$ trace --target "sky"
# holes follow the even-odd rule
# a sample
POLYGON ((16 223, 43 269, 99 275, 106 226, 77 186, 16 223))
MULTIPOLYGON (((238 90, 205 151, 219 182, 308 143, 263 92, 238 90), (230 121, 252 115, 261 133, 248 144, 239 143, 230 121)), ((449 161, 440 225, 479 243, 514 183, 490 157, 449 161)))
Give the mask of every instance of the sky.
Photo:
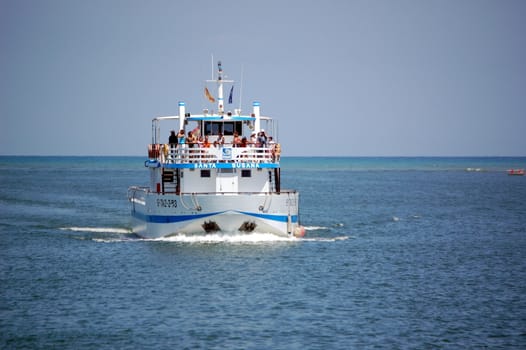
POLYGON ((286 1, 206 0, 0 0, 0 155, 147 155, 147 145, 151 139, 151 119, 158 116, 178 114, 178 101, 185 101, 188 112, 196 114, 210 107, 203 93, 204 81, 211 78, 212 59, 221 60, 228 78, 235 80, 234 105, 239 104, 240 79, 243 74, 242 110, 250 114, 252 101, 261 101, 261 113, 279 120, 279 139, 285 156, 526 156, 526 0, 363 0, 286 1))

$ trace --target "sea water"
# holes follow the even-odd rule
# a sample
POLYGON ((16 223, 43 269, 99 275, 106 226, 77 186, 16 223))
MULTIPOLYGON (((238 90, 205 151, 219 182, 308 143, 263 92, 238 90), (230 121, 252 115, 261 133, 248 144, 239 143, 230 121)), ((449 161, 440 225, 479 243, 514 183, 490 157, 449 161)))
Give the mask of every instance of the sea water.
POLYGON ((282 163, 282 187, 300 190, 300 221, 308 230, 305 238, 280 238, 264 232, 245 236, 233 232, 191 237, 181 235, 163 239, 145 240, 132 235, 126 192, 129 185, 146 185, 149 176, 141 157, 0 157, 0 349, 347 349, 378 348, 393 349, 526 348, 526 177, 506 175, 507 168, 526 168, 526 158, 283 158, 282 163))

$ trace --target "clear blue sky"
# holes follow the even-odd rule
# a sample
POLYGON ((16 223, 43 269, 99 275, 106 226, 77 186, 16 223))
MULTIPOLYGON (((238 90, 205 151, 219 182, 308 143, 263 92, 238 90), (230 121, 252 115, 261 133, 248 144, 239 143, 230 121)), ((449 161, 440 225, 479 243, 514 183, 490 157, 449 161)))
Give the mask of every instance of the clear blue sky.
POLYGON ((189 112, 199 113, 207 103, 203 95, 203 81, 211 77, 211 55, 221 60, 228 77, 238 81, 244 65, 243 110, 248 113, 253 99, 262 102, 262 113, 278 118, 284 155, 383 156, 447 156, 526 155, 526 1, 521 0, 337 1, 240 1, 28 0, 0 0, 0 155, 146 155, 146 144, 150 141, 151 119, 156 116, 178 114, 178 101, 185 101, 189 112))

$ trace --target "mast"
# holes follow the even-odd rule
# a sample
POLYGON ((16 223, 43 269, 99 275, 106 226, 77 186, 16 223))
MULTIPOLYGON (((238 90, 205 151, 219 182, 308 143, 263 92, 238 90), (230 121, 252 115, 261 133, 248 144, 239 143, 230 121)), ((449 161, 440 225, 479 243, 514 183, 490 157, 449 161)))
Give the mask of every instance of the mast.
POLYGON ((219 114, 223 114, 224 112, 224 102, 223 91, 223 87, 222 72, 223 74, 221 61, 218 61, 218 76, 217 80, 218 86, 218 110, 219 114))
POLYGON ((232 83, 235 81, 231 80, 227 80, 223 79, 223 72, 222 65, 221 61, 218 61, 218 75, 216 80, 212 79, 213 80, 208 80, 205 82, 213 83, 213 82, 217 83, 218 89, 218 96, 217 100, 218 114, 222 115, 223 113, 224 115, 224 101, 223 84, 226 83, 232 83))

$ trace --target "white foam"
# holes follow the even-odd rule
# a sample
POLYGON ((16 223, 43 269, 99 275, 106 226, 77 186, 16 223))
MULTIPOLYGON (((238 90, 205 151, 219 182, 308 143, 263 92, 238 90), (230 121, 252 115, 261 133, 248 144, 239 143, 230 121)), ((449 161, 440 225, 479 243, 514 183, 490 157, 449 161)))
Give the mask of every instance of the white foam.
MULTIPOLYGON (((93 238, 92 240, 96 242, 103 243, 134 242, 163 242, 197 244, 216 244, 220 243, 235 244, 268 244, 279 243, 324 242, 334 242, 348 240, 351 236, 325 237, 303 237, 299 238, 291 236, 285 237, 269 233, 253 233, 249 234, 237 233, 221 233, 201 235, 190 235, 178 234, 173 236, 158 238, 139 238, 121 237, 93 238)), ((87 231, 80 228, 72 228, 81 231, 87 231)), ((122 233, 129 233, 129 231, 122 230, 122 233)), ((94 232, 91 228, 88 232, 94 232)), ((107 231, 95 231, 98 232, 109 232, 107 231)))
POLYGON ((304 237, 298 238, 293 236, 289 237, 278 236, 270 233, 260 233, 242 234, 234 233, 230 234, 190 235, 189 236, 181 234, 173 236, 155 239, 143 239, 148 241, 169 242, 196 243, 263 243, 286 242, 330 242, 343 241, 349 239, 349 236, 327 237, 304 237))
POLYGON ((108 233, 123 234, 127 234, 131 233, 131 230, 122 228, 97 227, 65 227, 63 228, 59 228, 62 230, 78 232, 82 232, 103 233, 108 233))
POLYGON ((325 230, 329 229, 328 227, 320 226, 306 226, 304 227, 306 231, 319 230, 325 230))
POLYGON ((132 238, 93 238, 92 240, 96 242, 103 243, 134 242, 161 242, 174 243, 201 244, 216 244, 220 243, 233 244, 271 244, 284 242, 289 243, 316 242, 323 242, 328 243, 348 240, 351 236, 325 237, 304 237, 300 238, 292 237, 282 237, 271 234, 259 233, 252 234, 220 234, 196 235, 187 236, 182 234, 173 236, 154 239, 132 238))
POLYGON ((107 243, 126 242, 132 242, 136 241, 138 242, 139 240, 132 239, 114 238, 109 238, 105 239, 99 238, 93 238, 92 241, 102 243, 107 243))
POLYGON ((234 233, 230 234, 226 234, 188 235, 180 234, 174 236, 152 239, 152 241, 172 242, 193 243, 257 243, 280 242, 294 242, 300 239, 293 237, 285 237, 279 236, 269 233, 263 233, 241 234, 234 233))
MULTIPOLYGON (((306 226, 304 227, 306 231, 324 230, 330 230, 330 227, 322 226, 306 226)), ((330 226, 332 227, 342 227, 346 226, 342 223, 336 223, 332 225, 330 226)))
POLYGON ((336 237, 327 238, 323 237, 312 237, 314 238, 305 237, 301 239, 302 241, 315 242, 331 242, 342 241, 346 240, 350 238, 349 236, 340 236, 336 237))

